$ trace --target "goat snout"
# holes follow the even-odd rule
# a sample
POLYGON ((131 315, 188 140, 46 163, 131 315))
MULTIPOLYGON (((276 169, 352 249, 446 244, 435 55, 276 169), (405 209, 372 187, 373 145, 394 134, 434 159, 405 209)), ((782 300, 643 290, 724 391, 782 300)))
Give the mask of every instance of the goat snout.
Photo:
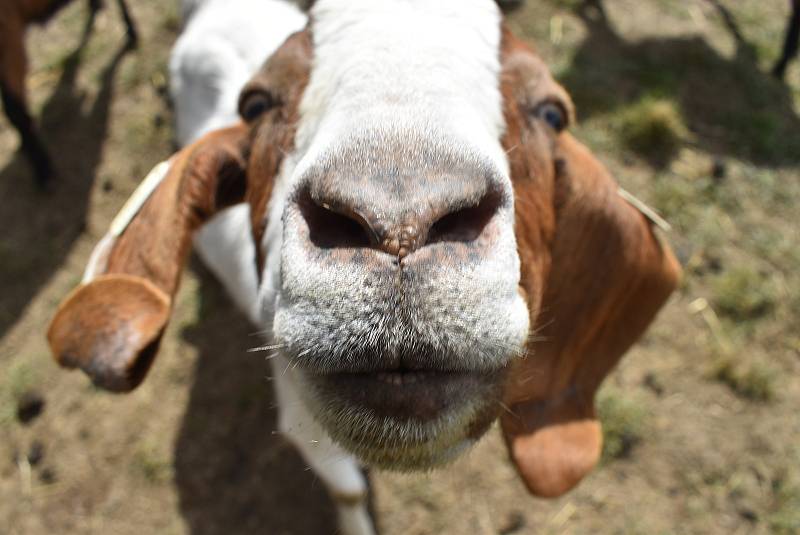
POLYGON ((437 205, 430 204, 415 211, 410 210, 400 216, 390 217, 384 207, 372 203, 382 197, 369 190, 360 190, 362 198, 355 202, 343 203, 334 198, 319 197, 315 198, 309 190, 303 190, 298 199, 298 204, 308 227, 310 240, 314 245, 323 249, 341 247, 359 248, 366 247, 387 253, 401 261, 410 254, 426 245, 444 242, 468 243, 475 242, 502 204, 502 195, 496 190, 488 192, 478 199, 455 197, 443 200, 437 205))
POLYGON ((502 172, 469 152, 424 151, 414 150, 341 152, 331 160, 322 159, 302 172, 285 204, 280 266, 280 292, 276 315, 275 333, 297 358, 297 365, 316 373, 373 372, 406 366, 441 370, 486 371, 504 367, 517 352, 527 332, 528 316, 518 292, 519 264, 513 227, 513 205, 510 182, 502 172))
POLYGON ((510 179, 476 150, 424 139, 410 144, 406 135, 393 139, 376 137, 382 144, 371 148, 369 140, 350 144, 327 158, 315 156, 315 162, 299 169, 283 210, 280 279, 273 330, 287 363, 306 385, 306 401, 336 440, 353 448, 361 457, 383 465, 428 466, 442 462, 494 418, 499 406, 497 397, 511 360, 520 355, 528 334, 529 314, 519 292, 519 261, 513 227, 514 218, 510 179), (385 444, 395 441, 395 445, 366 450, 364 445, 385 444))
POLYGON ((323 251, 335 249, 368 249, 389 255, 395 259, 394 263, 403 265, 409 256, 427 246, 436 244, 465 246, 476 250, 492 239, 490 224, 503 208, 510 204, 509 197, 485 170, 479 168, 435 173, 428 171, 416 175, 399 176, 396 170, 374 171, 365 177, 346 173, 327 173, 314 177, 297 190, 294 202, 307 232, 309 247, 323 251))

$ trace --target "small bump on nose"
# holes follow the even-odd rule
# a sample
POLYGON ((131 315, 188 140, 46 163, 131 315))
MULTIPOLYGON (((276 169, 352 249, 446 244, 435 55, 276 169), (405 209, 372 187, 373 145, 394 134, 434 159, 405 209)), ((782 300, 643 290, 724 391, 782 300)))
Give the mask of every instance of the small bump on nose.
POLYGON ((401 248, 400 241, 396 238, 386 237, 381 243, 381 249, 385 252, 394 256, 400 256, 401 252, 406 250, 401 248))
POLYGON ((395 230, 387 232, 380 244, 380 249, 389 254, 402 259, 415 250, 419 248, 419 243, 423 242, 424 237, 420 235, 417 225, 411 224, 404 224, 399 227, 399 230, 395 230))

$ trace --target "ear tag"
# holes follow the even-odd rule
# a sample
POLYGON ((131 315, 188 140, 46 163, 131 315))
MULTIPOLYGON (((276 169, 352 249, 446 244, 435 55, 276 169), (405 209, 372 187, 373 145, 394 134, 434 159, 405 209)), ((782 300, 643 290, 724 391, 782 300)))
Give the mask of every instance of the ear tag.
POLYGON ((652 223, 665 232, 671 231, 671 225, 654 210, 645 203, 626 190, 621 187, 618 187, 618 193, 623 199, 640 212, 652 223))
POLYGON ((161 162, 154 167, 143 180, 131 196, 125 203, 111 224, 109 234, 116 237, 121 235, 141 208, 157 187, 163 180, 166 176, 170 166, 169 160, 161 162))
POLYGON ((109 230, 95 247, 92 253, 83 276, 82 283, 86 283, 93 279, 98 274, 104 272, 108 255, 117 238, 123 233, 133 219, 166 176, 170 167, 170 161, 166 160, 159 163, 149 172, 123 206, 111 223, 109 230))

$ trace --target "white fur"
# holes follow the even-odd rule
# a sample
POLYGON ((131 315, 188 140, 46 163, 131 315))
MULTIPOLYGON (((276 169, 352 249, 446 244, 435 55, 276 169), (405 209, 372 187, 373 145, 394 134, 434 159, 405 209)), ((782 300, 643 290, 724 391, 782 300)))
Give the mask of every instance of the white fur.
POLYGON ((485 0, 436 1, 432 0, 319 0, 312 9, 314 49, 314 62, 310 79, 300 107, 301 122, 295 142, 308 165, 339 136, 361 129, 364 125, 397 124, 402 117, 412 130, 424 130, 430 123, 469 144, 486 150, 500 169, 506 169, 507 163, 499 141, 504 130, 499 82, 500 13, 493 2, 485 0))
MULTIPOLYGON (((272 196, 267 229, 262 246, 267 253, 265 285, 261 290, 262 305, 268 313, 265 322, 272 323, 272 312, 279 307, 280 263, 277 252, 282 250, 283 218, 286 197, 309 170, 354 143, 355 138, 380 135, 386 132, 428 133, 431 144, 470 153, 467 158, 490 163, 509 192, 511 188, 506 157, 500 142, 505 126, 499 87, 500 13, 495 3, 487 0, 318 0, 312 9, 314 57, 311 75, 300 105, 300 120, 295 142, 296 149, 285 161, 272 196)), ((514 320, 520 330, 527 330, 527 310, 523 303, 517 303, 514 320)), ((506 253, 516 254, 513 233, 507 239, 506 253)))
MULTIPOLYGON (((170 88, 175 108, 177 140, 180 146, 187 145, 215 129, 232 125, 238 121, 237 106, 239 92, 247 81, 288 36, 304 27, 308 18, 292 3, 282 0, 182 0, 185 28, 172 51, 170 59, 170 88)), ((221 212, 204 226, 195 238, 195 248, 205 263, 225 285, 238 307, 256 324, 261 324, 261 311, 257 300, 258 286, 255 264, 255 252, 249 220, 249 207, 242 204, 221 212)))
MULTIPOLYGON (((490 0, 318 0, 313 10, 314 65, 300 108, 300 122, 294 152, 286 157, 273 191, 263 244, 267 259, 261 287, 256 289, 255 252, 250 235, 249 208, 240 206, 224 211, 200 232, 195 241, 198 251, 249 318, 271 332, 275 313, 281 311, 281 263, 284 244, 284 214, 289 196, 307 170, 344 151, 362 136, 425 133, 431 146, 442 146, 445 152, 463 152, 466 159, 491 169, 491 174, 510 193, 507 162, 500 143, 504 127, 499 81, 500 13, 490 0)), ((191 17, 170 61, 179 143, 187 144, 210 130, 236 122, 236 102, 239 89, 283 39, 304 24, 305 18, 292 7, 276 0, 183 0, 191 17)), ((336 444, 311 415, 299 370, 290 369, 281 355, 273 361, 280 414, 279 429, 298 447, 305 459, 335 495, 364 496, 367 488, 355 458, 336 444)), ((427 283, 449 298, 461 292, 460 283, 478 287, 481 279, 501 270, 514 290, 519 268, 512 228, 513 209, 505 207, 500 219, 506 224, 492 261, 473 271, 437 275, 427 283)), ((498 337, 498 328, 527 333, 527 311, 519 299, 509 298, 510 315, 497 328, 471 317, 455 318, 459 329, 473 329, 475 337, 498 337)), ((338 504, 340 526, 346 535, 369 535, 374 532, 363 501, 353 505, 338 504)), ((344 291, 343 299, 362 294, 345 292, 357 280, 352 273, 309 273, 299 280, 301 286, 317 275, 326 292, 344 291)), ((420 316, 415 330, 436 329, 436 325, 420 316)), ((480 307, 488 295, 473 295, 467 306, 480 307)), ((455 414, 445 426, 466 417, 455 414)), ((465 444, 454 444, 450 450, 459 451, 465 444)))
POLYGON ((286 1, 275 0, 184 0, 184 12, 189 18, 172 51, 169 64, 171 94, 175 107, 177 139, 181 146, 190 143, 209 131, 235 123, 237 119, 237 103, 239 92, 243 86, 262 64, 290 34, 304 28, 307 18, 296 6, 286 1))
MULTIPOLYGON (((177 139, 181 145, 189 144, 211 130, 233 124, 238 120, 236 108, 239 90, 287 36, 305 26, 306 16, 286 2, 273 0, 184 0, 184 15, 190 18, 172 53, 170 64, 172 98, 175 102, 177 139)), ((219 213, 200 230, 195 238, 195 248, 202 260, 220 280, 236 304, 255 325, 262 325, 264 320, 260 304, 254 245, 251 230, 249 204, 240 204, 219 213)), ((282 369, 275 373, 276 396, 279 406, 279 430, 292 442, 334 495, 366 496, 366 483, 355 458, 334 444, 298 400, 294 384, 282 369)), ((345 535, 373 535, 375 531, 363 501, 337 504, 340 528, 345 535)))
POLYGON ((354 457, 332 441, 328 435, 313 418, 298 392, 298 382, 288 364, 283 358, 275 358, 272 364, 276 398, 279 406, 279 429, 295 445, 314 471, 334 494, 334 499, 337 495, 350 498, 347 503, 337 503, 340 526, 345 535, 370 535, 375 532, 364 503, 367 493, 366 481, 354 457))
MULTIPOLYGON (((262 292, 264 310, 275 311, 275 318, 265 317, 278 340, 307 356, 313 348, 317 369, 338 365, 348 357, 338 348, 367 341, 384 350, 417 338, 463 358, 460 364, 473 369, 495 369, 523 348, 528 329, 528 310, 518 293, 519 263, 513 231, 513 204, 504 204, 498 215, 499 235, 482 265, 427 271, 416 278, 414 316, 392 321, 393 313, 383 288, 374 275, 349 265, 320 265, 308 248, 302 218, 284 200, 307 180, 319 174, 319 169, 347 167, 348 158, 369 161, 382 150, 396 158, 395 163, 410 170, 425 170, 431 154, 480 169, 510 200, 513 196, 506 157, 500 142, 505 128, 499 86, 500 60, 500 12, 494 3, 487 0, 436 1, 430 0, 318 0, 312 9, 313 67, 301 102, 295 152, 286 159, 272 199, 263 246, 268 259, 262 292)), ((460 412, 442 416, 436 437, 450 442, 438 444, 429 462, 444 462, 467 445, 458 441, 476 407, 464 406, 460 412)), ((329 404, 307 388, 300 390, 319 420, 329 404)), ((433 429, 393 428, 386 431, 412 435, 433 429)), ((345 421, 362 422, 364 414, 348 414, 345 421)), ((331 432, 339 428, 336 421, 324 422, 331 432)), ((359 455, 374 459, 370 452, 359 449, 359 455)), ((423 205, 406 199, 406 207, 423 205)), ((369 445, 363 441, 348 447, 369 445)))

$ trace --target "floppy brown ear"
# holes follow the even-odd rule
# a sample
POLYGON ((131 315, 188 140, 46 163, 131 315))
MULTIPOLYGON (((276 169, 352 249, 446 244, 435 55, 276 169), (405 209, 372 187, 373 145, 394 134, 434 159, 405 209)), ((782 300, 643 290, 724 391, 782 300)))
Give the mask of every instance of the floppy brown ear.
POLYGON ((504 399, 511 412, 502 415, 501 423, 511 457, 528 488, 535 495, 550 497, 561 495, 579 482, 597 464, 602 448, 602 431, 595 412, 594 397, 598 386, 624 353, 642 334, 678 283, 680 268, 670 249, 657 238, 648 219, 620 196, 618 186, 591 153, 566 133, 558 140, 559 172, 556 187, 556 224, 549 275, 545 280, 540 313, 536 321, 536 341, 530 343, 527 358, 517 363, 504 399))
POLYGON ((222 208, 243 200, 246 187, 246 154, 249 142, 248 130, 245 124, 211 133, 179 152, 152 172, 112 224, 111 230, 95 249, 83 281, 60 305, 46 335, 56 360, 65 367, 78 367, 88 374, 96 385, 114 391, 127 391, 136 387, 143 379, 154 357, 171 312, 172 300, 191 246, 192 235, 204 222, 222 208))

